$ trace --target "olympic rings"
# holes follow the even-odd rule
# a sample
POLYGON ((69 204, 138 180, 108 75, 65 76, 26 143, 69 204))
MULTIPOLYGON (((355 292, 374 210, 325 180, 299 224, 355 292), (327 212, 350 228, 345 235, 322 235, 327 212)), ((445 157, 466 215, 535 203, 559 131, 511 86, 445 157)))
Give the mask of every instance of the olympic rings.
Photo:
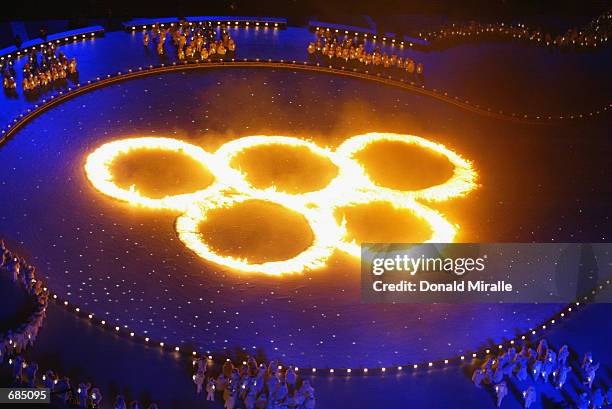
POLYGON ((335 151, 298 138, 283 136, 249 136, 236 139, 225 144, 212 154, 197 146, 171 138, 149 137, 118 140, 102 145, 87 157, 85 168, 86 175, 96 189, 108 196, 139 206, 177 211, 182 213, 176 220, 175 228, 181 241, 203 259, 240 271, 273 275, 302 272, 323 267, 336 249, 356 257, 360 256, 359 244, 349 239, 344 223, 336 220, 335 213, 338 208, 378 202, 387 202, 397 209, 406 210, 429 225, 432 235, 428 242, 452 242, 457 232, 457 227, 448 222, 442 214, 418 201, 439 201, 466 194, 476 187, 476 173, 469 161, 442 145, 417 136, 386 133, 370 133, 352 137, 343 142, 335 151), (287 260, 251 263, 247 259, 218 254, 205 243, 199 230, 199 224, 206 220, 209 210, 228 208, 248 200, 257 200, 271 202, 302 215, 313 233, 313 242, 307 249, 287 260), (275 145, 306 148, 314 154, 328 159, 339 171, 326 187, 316 191, 294 194, 283 192, 274 187, 259 189, 252 186, 241 171, 230 166, 231 160, 248 148, 275 145), (142 196, 133 185, 129 190, 118 187, 113 179, 111 165, 118 157, 140 149, 163 150, 184 154, 197 161, 209 170, 215 179, 211 185, 195 192, 169 196, 158 199, 142 196), (414 191, 400 191, 375 184, 368 176, 365 168, 355 159, 355 155, 369 145, 380 140, 413 144, 442 155, 454 166, 453 174, 445 183, 414 191))

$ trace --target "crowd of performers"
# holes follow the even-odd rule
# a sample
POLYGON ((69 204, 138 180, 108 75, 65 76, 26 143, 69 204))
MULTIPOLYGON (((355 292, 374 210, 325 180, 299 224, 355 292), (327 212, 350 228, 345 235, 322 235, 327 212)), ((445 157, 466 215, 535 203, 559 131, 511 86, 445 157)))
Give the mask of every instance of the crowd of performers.
POLYGON ((193 377, 197 394, 201 394, 205 390, 207 402, 222 399, 226 409, 233 409, 239 407, 247 409, 313 409, 315 405, 315 391, 308 380, 301 380, 293 367, 283 368, 275 361, 269 362, 268 366, 259 363, 253 358, 249 358, 241 367, 237 368, 229 361, 225 362, 218 376, 206 375, 210 372, 209 361, 203 356, 194 362, 196 372, 193 377))
POLYGON ((207 25, 198 25, 194 26, 186 21, 182 21, 176 25, 171 25, 168 29, 154 25, 151 30, 144 32, 143 41, 144 46, 148 48, 150 44, 154 44, 158 54, 163 57, 166 53, 166 42, 169 35, 176 49, 178 59, 182 61, 187 60, 196 60, 221 59, 227 56, 230 57, 234 55, 236 49, 236 45, 228 30, 223 27, 218 31, 209 24, 207 25))
MULTIPOLYGON (((34 343, 45 318, 49 294, 42 281, 36 279, 35 268, 6 248, 4 242, 0 241, 0 272, 22 286, 33 299, 35 304, 34 311, 25 322, 13 330, 0 334, 0 364, 8 364, 12 370, 13 386, 24 387, 40 387, 49 388, 54 401, 67 407, 75 407, 95 409, 102 407, 103 396, 99 388, 94 387, 88 382, 82 382, 74 386, 69 377, 61 375, 51 370, 40 374, 37 362, 27 362, 21 354, 34 343)), ((276 361, 271 361, 268 365, 258 364, 254 357, 244 362, 242 367, 237 368, 228 360, 223 365, 217 376, 213 376, 214 364, 203 356, 193 362, 195 369, 193 380, 196 385, 196 393, 201 394, 205 389, 207 401, 223 400, 226 409, 241 407, 248 409, 315 409, 315 392, 308 380, 302 380, 298 377, 296 368, 290 367, 283 370, 276 361)), ((128 404, 123 396, 119 394, 114 401, 114 409, 139 409, 143 406, 136 400, 128 404)), ((147 409, 159 409, 155 403, 151 403, 147 409)))
MULTIPOLYGON (((0 364, 8 364, 11 368, 13 380, 13 386, 35 388, 49 388, 54 402, 66 405, 64 406, 96 409, 102 406, 102 395, 99 389, 91 386, 87 381, 72 387, 70 379, 66 376, 62 376, 50 370, 40 374, 38 364, 34 362, 27 362, 22 355, 28 347, 32 346, 45 319, 49 293, 41 281, 36 279, 35 268, 6 248, 4 242, 0 241, 0 273, 7 275, 16 283, 26 290, 29 296, 33 298, 35 306, 34 311, 27 320, 16 328, 5 333, 0 333, 0 364)), ((115 403, 114 409, 141 409, 140 404, 136 400, 127 406, 122 396, 118 396, 115 403)), ((157 405, 153 403, 147 408, 157 409, 157 405)))
MULTIPOLYGON (((43 45, 39 51, 33 49, 32 51, 28 53, 27 60, 23 67, 23 78, 21 82, 22 89, 26 95, 34 95, 47 90, 51 87, 65 87, 67 84, 67 78, 75 79, 77 72, 77 65, 76 58, 69 59, 62 51, 58 52, 54 44, 43 45)), ((12 58, 6 61, 8 62, 2 64, 0 69, 3 77, 3 87, 6 92, 15 92, 17 87, 16 74, 12 58)))
POLYGON ((609 11, 592 20, 589 24, 581 28, 571 27, 563 33, 553 34, 537 28, 530 28, 523 24, 485 23, 473 21, 463 24, 453 24, 432 32, 420 33, 419 38, 435 43, 454 41, 465 41, 477 37, 503 38, 532 41, 544 45, 567 46, 578 46, 587 47, 605 43, 612 32, 612 12, 609 11))
MULTIPOLYGON (((102 408, 103 396, 98 387, 92 387, 91 383, 87 382, 83 382, 73 386, 69 377, 60 375, 50 370, 39 376, 38 365, 34 362, 27 363, 23 357, 18 355, 9 360, 13 373, 14 386, 34 388, 47 388, 50 390, 53 403, 65 406, 63 407, 97 409, 102 408)), ((145 408, 136 400, 128 403, 122 395, 118 395, 113 404, 113 409, 138 409, 145 408)), ((151 403, 147 409, 158 409, 157 404, 151 403)))
MULTIPOLYGON (((550 382, 556 389, 562 389, 567 381, 568 376, 572 371, 572 367, 568 362, 570 352, 566 344, 556 352, 550 347, 545 339, 539 342, 536 351, 525 344, 519 352, 513 347, 501 352, 499 356, 488 356, 482 365, 474 370, 472 380, 475 385, 480 388, 483 384, 493 388, 498 408, 509 391, 508 381, 516 380, 522 382, 527 381, 530 377, 535 382, 542 381, 546 383, 550 382)), ((605 391, 599 388, 593 391, 593 383, 600 365, 593 362, 592 354, 587 352, 580 365, 579 377, 582 381, 585 389, 581 392, 575 405, 576 409, 601 409, 605 404, 612 405, 612 387, 605 391)), ((530 408, 537 398, 536 387, 532 385, 522 391, 522 395, 524 408, 530 408)))
POLYGON ((35 279, 35 268, 31 266, 23 259, 18 257, 5 247, 5 243, 0 241, 0 272, 4 275, 8 274, 15 283, 19 283, 26 291, 29 296, 34 300, 35 306, 34 310, 30 316, 21 324, 17 327, 4 333, 0 333, 0 363, 3 363, 10 356, 21 353, 33 344, 43 323, 46 313, 48 302, 48 292, 43 286, 41 281, 35 279))
MULTIPOLYGON (((99 389, 86 382, 73 386, 69 377, 60 375, 50 370, 40 375, 37 363, 33 362, 26 362, 22 356, 18 355, 8 361, 12 368, 14 386, 33 388, 48 388, 51 393, 52 402, 61 404, 68 407, 93 408, 101 408, 103 397, 99 389)), ((139 408, 136 402, 135 408, 139 408)), ((126 409, 125 405, 122 409, 126 409)))
POLYGON ((358 66, 364 68, 373 67, 374 69, 399 70, 413 76, 422 77, 423 73, 423 64, 408 57, 404 58, 394 53, 390 55, 385 52, 381 52, 380 48, 375 48, 371 54, 366 49, 365 43, 357 38, 350 38, 346 36, 341 37, 327 29, 322 28, 314 32, 316 35, 316 41, 310 42, 307 49, 310 58, 324 61, 328 64, 337 65, 341 64, 354 68, 358 66))

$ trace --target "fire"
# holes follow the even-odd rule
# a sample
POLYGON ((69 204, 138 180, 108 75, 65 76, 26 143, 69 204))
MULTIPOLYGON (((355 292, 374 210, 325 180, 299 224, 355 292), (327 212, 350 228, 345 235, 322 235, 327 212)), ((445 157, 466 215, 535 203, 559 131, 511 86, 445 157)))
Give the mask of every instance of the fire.
POLYGON ((96 189, 106 195, 133 205, 156 209, 165 209, 180 212, 175 227, 181 241, 203 259, 242 272, 262 273, 275 276, 318 269, 326 265, 328 259, 337 249, 358 258, 361 252, 357 242, 349 240, 344 221, 338 222, 333 215, 338 208, 378 202, 387 202, 397 209, 406 210, 430 226, 432 235, 428 242, 452 242, 459 227, 452 224, 439 212, 424 205, 420 201, 440 201, 463 195, 476 188, 476 173, 469 161, 442 145, 417 136, 386 133, 369 133, 349 138, 336 149, 323 148, 310 141, 286 136, 248 136, 228 142, 212 154, 197 146, 171 138, 155 137, 134 138, 118 140, 102 145, 87 157, 85 168, 86 175, 96 189), (259 200, 273 202, 302 215, 311 228, 314 238, 312 244, 299 254, 288 260, 253 263, 244 258, 218 254, 205 243, 198 228, 212 209, 227 208, 247 200, 259 200), (277 145, 306 148, 314 154, 329 159, 338 169, 337 176, 321 190, 291 195, 274 187, 263 189, 254 188, 241 170, 230 167, 231 160, 246 149, 264 145, 277 145), (204 189, 195 192, 164 197, 157 199, 145 197, 133 186, 126 190, 116 185, 110 166, 118 157, 142 149, 171 151, 184 154, 204 165, 214 177, 214 182, 204 189), (379 186, 370 179, 365 168, 355 159, 355 155, 369 145, 381 141, 391 141, 412 144, 445 156, 454 167, 453 175, 444 183, 415 191, 402 191, 379 186))
POLYGON ((169 196, 161 198, 149 198, 140 194, 135 186, 125 189, 120 187, 114 182, 111 167, 112 163, 119 157, 138 150, 161 150, 184 154, 208 168, 216 180, 223 180, 233 184, 240 184, 240 174, 218 160, 216 156, 209 153, 199 147, 176 139, 159 137, 142 137, 114 141, 101 146, 88 156, 85 165, 85 171, 89 179, 97 190, 106 195, 133 205, 157 209, 173 210, 182 212, 186 211, 190 204, 202 196, 208 196, 219 186, 210 186, 205 189, 191 193, 169 196))

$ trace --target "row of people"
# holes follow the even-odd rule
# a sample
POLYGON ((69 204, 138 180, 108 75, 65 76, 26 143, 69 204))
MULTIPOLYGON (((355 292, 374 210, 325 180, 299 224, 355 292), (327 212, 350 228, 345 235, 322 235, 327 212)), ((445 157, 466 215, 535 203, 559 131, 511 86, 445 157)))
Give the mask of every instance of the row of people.
MULTIPOLYGON (((60 375, 50 370, 39 376, 39 366, 34 362, 27 363, 21 355, 18 355, 8 361, 12 368, 14 386, 32 388, 37 387, 48 388, 54 400, 58 403, 67 407, 97 409, 102 408, 103 396, 99 388, 94 387, 88 382, 82 382, 75 386, 73 386, 69 377, 60 375)), ((114 409, 139 409, 142 407, 138 401, 133 401, 128 404, 122 395, 118 395, 115 400, 113 406, 114 409)), ((147 409, 158 409, 157 404, 151 403, 147 409)))
POLYGON ((35 268, 27 263, 24 259, 19 257, 8 249, 3 241, 0 241, 0 272, 3 274, 8 274, 12 281, 21 285, 32 299, 35 305, 34 310, 27 320, 16 328, 0 334, 0 363, 4 362, 7 357, 14 354, 19 354, 34 343, 45 318, 48 301, 48 292, 43 286, 42 281, 35 279, 35 268))
MULTIPOLYGON (((32 362, 28 363, 21 354, 34 343, 45 317, 48 304, 48 292, 41 280, 37 280, 35 268, 9 250, 3 241, 0 241, 0 272, 9 276, 13 282, 22 286, 35 301, 34 311, 27 322, 21 325, 16 329, 0 335, 0 364, 7 362, 12 370, 14 386, 35 388, 40 387, 49 388, 53 395, 60 403, 75 407, 96 409, 102 406, 102 395, 99 389, 86 382, 80 383, 74 388, 68 376, 61 376, 50 370, 40 376, 38 363, 32 362)), ((114 409, 141 409, 139 404, 136 400, 127 406, 122 396, 118 396, 115 403, 114 409)), ((155 403, 149 405, 149 409, 158 409, 155 403)))
MULTIPOLYGON (((547 341, 542 339, 535 350, 525 343, 519 353, 514 346, 503 352, 498 356, 488 356, 481 366, 475 369, 472 376, 473 383, 479 388, 484 384, 493 386, 498 408, 508 392, 508 386, 505 379, 509 381, 516 380, 522 382, 527 381, 530 375, 534 382, 541 380, 546 383, 550 381, 558 390, 563 388, 572 369, 568 362, 570 355, 569 349, 566 344, 557 351, 549 347, 547 341)), ((592 354, 586 353, 582 362, 580 374, 584 386, 591 390, 599 364, 593 363, 592 354)), ((522 392, 524 408, 529 408, 536 400, 536 391, 534 386, 530 386, 522 392)), ((597 389, 594 393, 593 402, 599 402, 598 396, 603 396, 603 392, 597 389)), ((612 402, 612 387, 607 393, 610 404, 612 402)), ((603 404, 592 407, 599 409, 603 404)), ((578 408, 583 409, 579 401, 578 408)))
POLYGON ((177 52, 177 58, 180 60, 192 60, 199 59, 204 60, 217 58, 223 58, 227 55, 233 55, 236 49, 236 45, 228 30, 222 28, 219 32, 211 26, 203 26, 199 25, 194 28, 185 22, 182 22, 175 26, 174 25, 167 29, 155 26, 149 31, 145 31, 143 38, 143 45, 148 48, 150 43, 155 43, 157 52, 161 56, 165 55, 166 51, 165 44, 169 34, 177 52))
POLYGON ((317 37, 315 41, 309 43, 307 50, 311 59, 322 59, 326 62, 342 62, 351 66, 360 66, 364 68, 371 66, 376 68, 393 69, 400 70, 409 74, 423 76, 423 64, 408 57, 404 58, 394 53, 390 55, 385 52, 381 52, 380 48, 375 48, 371 53, 366 50, 365 43, 359 41, 355 38, 351 38, 345 37, 342 39, 324 29, 321 29, 315 32, 317 37))
POLYGON ((592 23, 582 28, 571 28, 563 33, 551 34, 540 29, 530 28, 523 24, 489 23, 482 23, 473 21, 463 24, 453 24, 432 32, 420 33, 419 37, 435 44, 461 41, 480 37, 495 38, 503 38, 536 42, 543 45, 568 46, 593 46, 606 41, 612 27, 610 14, 604 14, 592 23))
POLYGON ((250 358, 242 366, 237 368, 229 361, 225 362, 218 376, 207 375, 207 369, 211 362, 201 357, 196 363, 196 372, 193 377, 197 394, 202 393, 205 384, 207 402, 222 398, 226 409, 233 409, 239 406, 249 409, 315 409, 315 391, 308 380, 301 380, 297 374, 295 369, 290 367, 283 370, 276 361, 271 361, 268 365, 258 364, 255 358, 250 358))

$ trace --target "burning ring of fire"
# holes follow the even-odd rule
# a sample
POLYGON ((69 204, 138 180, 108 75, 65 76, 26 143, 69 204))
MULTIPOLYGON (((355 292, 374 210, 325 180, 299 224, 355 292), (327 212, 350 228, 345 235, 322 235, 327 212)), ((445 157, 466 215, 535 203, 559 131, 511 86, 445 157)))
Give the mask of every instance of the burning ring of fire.
POLYGON ((187 247, 204 259, 239 271, 278 275, 322 268, 334 251, 339 250, 356 257, 360 256, 359 244, 349 238, 344 222, 339 223, 333 214, 339 208, 379 202, 389 203, 396 209, 408 211, 429 225, 432 235, 428 242, 452 242, 458 227, 450 223, 437 211, 421 203, 421 201, 440 201, 466 194, 476 187, 476 174, 471 162, 442 145, 417 136, 386 133, 369 133, 348 138, 335 150, 323 148, 310 141, 287 136, 248 136, 228 142, 212 154, 197 146, 175 139, 159 137, 146 137, 117 140, 100 146, 87 157, 85 168, 86 175, 96 189, 108 196, 139 206, 181 212, 175 226, 179 237, 187 247), (199 224, 206 220, 208 212, 214 209, 227 208, 249 200, 258 200, 275 203, 302 215, 309 225, 314 237, 311 245, 299 254, 287 260, 252 263, 244 258, 218 254, 206 244, 199 230, 199 224), (232 159, 246 149, 264 145, 276 145, 305 148, 314 154, 329 159, 338 169, 337 174, 324 189, 291 195, 275 188, 259 189, 252 186, 243 172, 230 166, 232 159), (162 150, 184 154, 206 167, 214 177, 214 182, 204 189, 195 192, 156 198, 143 197, 133 185, 128 189, 121 188, 115 182, 110 168, 114 160, 137 150, 162 150), (453 175, 443 183, 419 190, 403 191, 380 186, 370 179, 365 168, 356 160, 355 155, 369 145, 380 141, 387 141, 413 144, 446 157, 454 167, 453 175))

